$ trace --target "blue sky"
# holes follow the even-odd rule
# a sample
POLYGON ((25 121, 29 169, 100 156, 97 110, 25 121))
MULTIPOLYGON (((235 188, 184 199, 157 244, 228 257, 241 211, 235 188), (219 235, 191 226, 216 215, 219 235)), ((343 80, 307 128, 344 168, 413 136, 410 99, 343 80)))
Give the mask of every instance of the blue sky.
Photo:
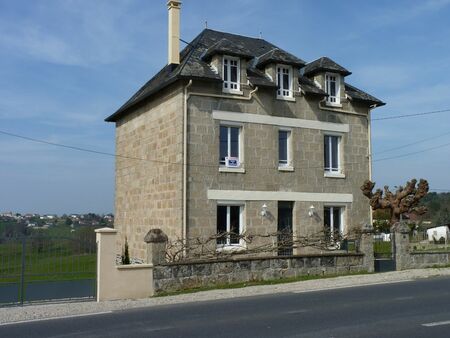
MULTIPOLYGON (((0 0, 0 130, 61 143, 114 153, 114 125, 103 122, 104 118, 113 112, 166 63, 167 15, 165 0, 46 0, 38 1, 16 0, 0 0)), ((387 102, 387 106, 374 110, 374 117, 423 112, 450 108, 450 0, 390 1, 354 1, 296 0, 279 2, 258 0, 221 1, 217 0, 184 0, 182 8, 181 38, 189 41, 203 29, 207 19, 209 28, 250 36, 258 36, 260 31, 265 39, 308 61, 327 55, 354 73, 346 80, 387 102)), ((0 210, 48 213, 97 212, 104 213, 113 211, 114 189, 114 158, 49 146, 0 135, 0 210)), ((450 112, 423 117, 373 122, 373 150, 375 159, 399 155, 450 143, 450 112), (437 138, 395 151, 377 154, 385 150, 435 136, 437 138)), ((450 189, 448 174, 450 159, 449 146, 411 156, 374 163, 374 178, 378 184, 398 185, 413 177, 427 178, 434 189, 450 189)))

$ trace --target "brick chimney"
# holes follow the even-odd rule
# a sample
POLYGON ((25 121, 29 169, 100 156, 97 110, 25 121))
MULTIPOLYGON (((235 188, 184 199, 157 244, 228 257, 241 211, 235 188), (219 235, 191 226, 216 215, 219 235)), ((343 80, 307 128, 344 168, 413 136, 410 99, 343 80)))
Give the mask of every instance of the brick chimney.
POLYGON ((177 0, 170 0, 167 2, 168 10, 168 64, 179 64, 180 62, 179 53, 180 55, 180 45, 179 41, 180 35, 180 15, 181 1, 177 0))

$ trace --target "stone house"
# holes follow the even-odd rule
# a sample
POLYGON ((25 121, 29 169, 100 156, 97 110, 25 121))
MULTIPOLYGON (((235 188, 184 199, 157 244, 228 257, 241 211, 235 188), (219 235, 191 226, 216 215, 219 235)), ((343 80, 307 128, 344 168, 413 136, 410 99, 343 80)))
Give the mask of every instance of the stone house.
MULTIPOLYGON (((116 124, 116 171, 115 228, 120 232, 118 246, 122 248, 127 237, 131 256, 142 259, 145 255, 144 235, 152 228, 161 228, 171 240, 205 237, 224 232, 229 234, 217 241, 217 250, 245 250, 256 243, 247 243, 229 233, 270 234, 282 230, 305 236, 325 228, 345 233, 370 221, 370 210, 358 187, 371 176, 370 114, 372 109, 385 104, 381 101, 346 82, 351 72, 325 56, 308 63, 263 39, 205 29, 179 53, 179 31, 180 1, 169 1, 169 62, 118 110, 105 120, 116 124)), ((292 253, 301 253, 301 248, 292 253)))

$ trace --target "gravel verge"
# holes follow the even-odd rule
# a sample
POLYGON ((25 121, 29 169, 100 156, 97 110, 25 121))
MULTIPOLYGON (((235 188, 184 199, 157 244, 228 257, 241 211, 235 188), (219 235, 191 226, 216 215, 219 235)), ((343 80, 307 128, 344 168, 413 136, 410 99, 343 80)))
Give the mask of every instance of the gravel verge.
POLYGON ((164 305, 225 299, 290 292, 306 292, 386 283, 390 283, 441 276, 450 276, 450 268, 430 268, 373 274, 345 276, 272 285, 251 286, 243 288, 232 289, 212 290, 180 295, 134 300, 106 301, 102 302, 86 301, 38 304, 0 308, 0 325, 15 322, 56 318, 70 316, 86 315, 105 312, 123 310, 142 307, 148 307, 164 305))

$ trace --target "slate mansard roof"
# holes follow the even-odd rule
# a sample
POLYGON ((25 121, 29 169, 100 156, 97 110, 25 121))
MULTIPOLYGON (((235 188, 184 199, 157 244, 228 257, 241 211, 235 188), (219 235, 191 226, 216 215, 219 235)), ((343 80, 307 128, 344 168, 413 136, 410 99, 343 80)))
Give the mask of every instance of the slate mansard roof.
MULTIPOLYGON (((238 56, 248 60, 247 77, 252 86, 267 87, 276 87, 275 83, 264 73, 264 66, 269 63, 278 63, 291 65, 302 69, 303 76, 299 74, 299 83, 303 92, 313 95, 327 96, 325 92, 314 84, 306 75, 319 69, 333 70, 329 67, 336 67, 335 71, 344 75, 350 75, 349 71, 327 58, 319 64, 317 60, 309 64, 295 56, 262 39, 249 37, 205 29, 180 53, 180 64, 167 65, 145 84, 122 106, 113 114, 104 120, 113 123, 128 113, 131 108, 147 99, 159 91, 178 80, 185 79, 198 79, 219 82, 223 81, 219 75, 212 69, 208 63, 212 56, 216 54, 223 55, 238 56)), ((366 93, 347 84, 351 93, 346 93, 353 99, 360 100, 372 104, 383 105, 381 101, 366 93)))

